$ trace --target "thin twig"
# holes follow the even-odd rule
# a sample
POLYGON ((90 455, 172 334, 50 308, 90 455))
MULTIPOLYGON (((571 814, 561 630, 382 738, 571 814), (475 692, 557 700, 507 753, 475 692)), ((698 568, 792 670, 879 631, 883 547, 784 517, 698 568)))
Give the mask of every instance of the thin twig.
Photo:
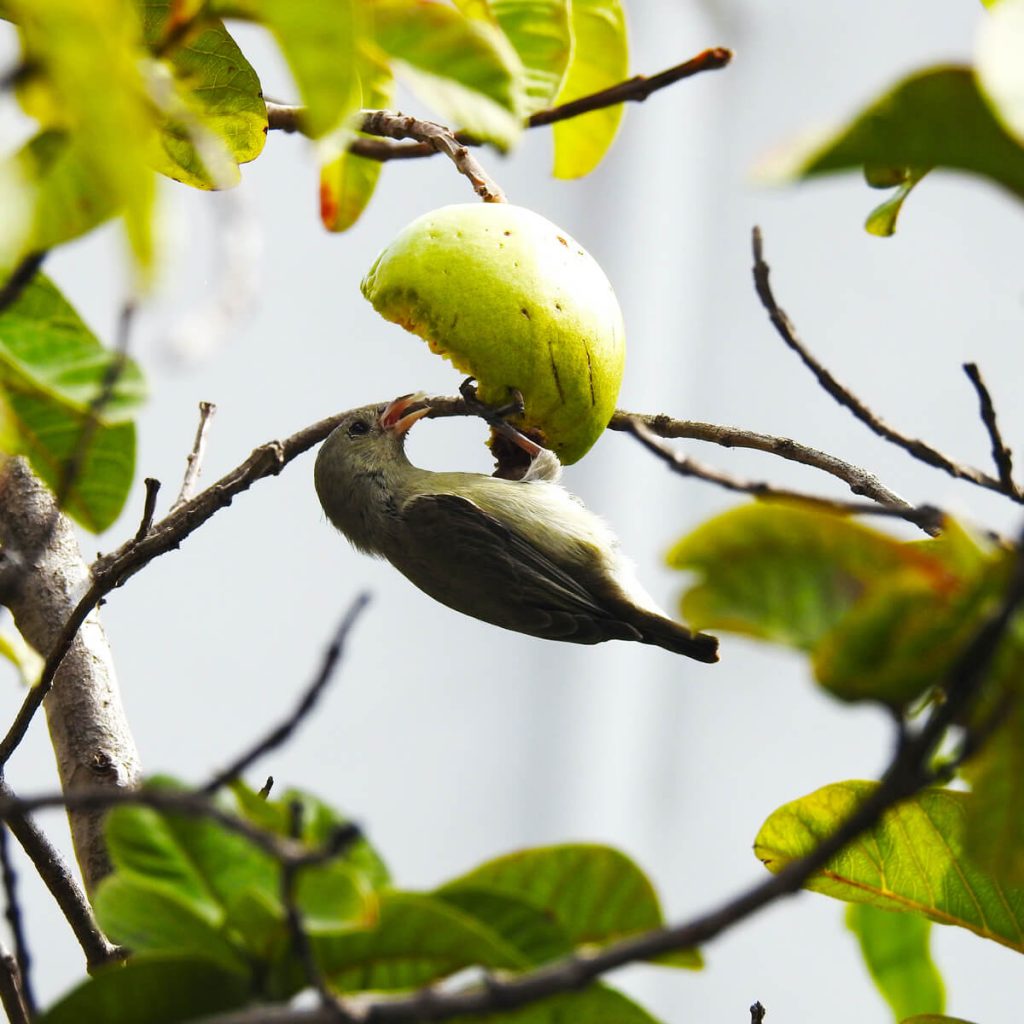
POLYGON ((152 527, 155 514, 156 504, 161 484, 158 479, 148 477, 144 479, 145 491, 145 497, 143 513, 139 527, 134 538, 136 542, 141 541, 149 532, 152 527))
POLYGON ((997 421, 993 400, 976 363, 971 362, 963 364, 963 369, 976 391, 979 401, 980 415, 991 442, 993 459, 1001 483, 1007 491, 1019 493, 1019 489, 1013 478, 1012 452, 1003 439, 997 421))
POLYGON ((338 666, 349 634, 357 619, 370 600, 369 595, 364 593, 356 597, 337 628, 333 639, 325 652, 319 671, 291 714, 204 786, 199 791, 212 796, 218 789, 239 777, 260 758, 288 741, 297 728, 311 713, 338 666))
POLYGON ((200 401, 199 406, 200 416, 192 448, 187 458, 187 465, 179 495, 171 508, 172 512, 193 497, 200 474, 206 447, 207 437, 210 425, 217 408, 214 403, 207 401, 200 401))
POLYGON ((9 1024, 30 1024, 30 1019, 22 995, 18 965, 15 956, 8 950, 4 944, 0 942, 0 1002, 7 1016, 9 1024))
POLYGON ((879 515, 901 518, 912 523, 931 535, 940 533, 945 514, 934 506, 907 507, 838 500, 778 487, 766 482, 744 480, 705 465, 674 450, 665 444, 640 420, 634 420, 626 429, 646 447, 680 475, 701 479, 737 493, 744 493, 763 500, 794 501, 812 505, 827 511, 845 515, 879 515))
POLYGON ((0 313, 4 312, 15 303, 38 272, 48 254, 48 249, 36 252, 30 253, 21 259, 0 289, 0 313))
POLYGON ((9 925, 14 945, 14 953, 17 964, 22 998, 30 1020, 36 1016, 36 1006, 31 979, 31 957, 24 928, 24 921, 17 889, 17 875, 10 856, 7 826, 0 826, 0 871, 5 897, 5 916, 9 925))
POLYGON ((468 178, 478 196, 485 202, 507 202, 504 191, 487 173, 466 144, 458 141, 451 129, 436 123, 384 110, 364 112, 359 128, 366 134, 396 139, 412 138, 429 145, 452 161, 459 172, 468 178))
POLYGON ((796 353, 824 390, 878 436, 901 448, 913 457, 952 476, 1005 495, 1018 502, 1024 503, 1024 494, 1014 489, 1008 490, 1002 481, 974 467, 958 463, 923 440, 906 436, 888 424, 834 377, 806 348, 800 340, 790 319, 777 303, 769 283, 770 268, 763 258, 763 245, 760 229, 755 227, 752 234, 754 262, 753 273, 756 292, 777 331, 789 348, 796 353))
MULTIPOLYGON (((611 87, 557 106, 536 112, 527 119, 526 128, 538 127, 569 119, 589 112, 629 101, 641 102, 654 92, 699 73, 720 69, 730 62, 733 55, 728 49, 718 47, 709 49, 682 63, 652 76, 637 75, 611 87)), ((432 156, 439 151, 428 142, 396 143, 357 137, 350 143, 349 150, 358 155, 383 162, 396 159, 414 159, 432 156)), ((289 133, 304 132, 303 119, 305 109, 300 106, 267 102, 268 128, 289 133)), ((480 140, 463 131, 457 131, 452 134, 456 143, 468 146, 480 145, 480 140)))
MULTIPOLYGON (((92 970, 123 956, 123 952, 108 941, 98 927, 86 897, 61 855, 31 817, 12 814, 7 820, 8 826, 29 858, 68 922, 85 955, 88 968, 92 970)), ((0 781, 0 794, 6 799, 17 799, 6 782, 0 781)))
POLYGON ((758 1001, 755 1002, 750 1008, 751 1024, 762 1024, 766 1015, 766 1008, 758 1001))

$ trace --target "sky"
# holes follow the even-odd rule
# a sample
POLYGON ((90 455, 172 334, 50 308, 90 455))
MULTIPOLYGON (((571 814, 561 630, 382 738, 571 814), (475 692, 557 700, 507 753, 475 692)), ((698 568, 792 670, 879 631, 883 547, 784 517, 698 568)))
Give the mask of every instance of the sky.
MULTIPOLYGON (((431 887, 505 851, 572 840, 606 841, 625 851, 650 873, 672 922, 700 913, 764 876, 750 843, 771 810, 828 782, 877 776, 889 753, 889 723, 877 710, 839 705, 815 688, 805 661, 791 653, 726 636, 720 666, 702 666, 635 644, 571 647, 504 632, 436 605, 385 564, 358 554, 328 524, 313 493, 311 453, 251 491, 111 597, 102 612, 144 769, 199 782, 285 713, 316 670, 331 632, 356 593, 373 594, 330 693, 297 737, 253 773, 310 789, 359 820, 403 887, 431 887)), ((923 466, 872 436, 821 392, 767 323, 750 284, 750 227, 761 224, 777 296, 813 352, 887 419, 963 459, 987 466, 988 446, 961 363, 975 359, 988 377, 1011 445, 1024 424, 1011 386, 1019 379, 1022 308, 1019 249, 1024 209, 993 186, 962 176, 935 173, 911 196, 894 239, 867 236, 862 220, 879 198, 855 174, 782 189, 758 184, 753 170, 768 152, 810 128, 839 120, 915 67, 969 60, 982 6, 965 0, 824 4, 811 1, 632 2, 632 69, 652 74, 714 44, 737 51, 731 68, 682 83, 629 109, 613 153, 583 182, 553 181, 549 132, 533 131, 510 157, 482 156, 511 200, 538 211, 578 238, 609 274, 625 314, 628 354, 620 406, 790 436, 868 467, 897 492, 1004 531, 1019 525, 1015 509, 923 466)), ((314 147, 298 137, 274 135, 233 194, 200 195, 168 182, 162 190, 166 266, 159 293, 141 314, 133 346, 153 392, 139 419, 138 489, 109 533, 82 541, 86 553, 111 549, 134 531, 142 511, 142 476, 163 480, 164 510, 182 475, 201 399, 217 403, 202 479, 210 483, 259 445, 334 412, 417 390, 454 394, 460 376, 412 336, 380 319, 359 293, 359 282, 378 252, 408 220, 436 206, 475 200, 467 183, 442 159, 387 165, 369 211, 349 234, 330 236, 318 224, 314 147), (218 287, 227 243, 241 248, 259 284, 224 336, 198 348, 188 325, 218 287), (246 225, 240 240, 224 227, 246 225)), ((837 902, 807 892, 777 905, 708 946, 702 974, 632 967, 611 978, 667 1022, 742 1021, 757 998, 773 1022, 823 1019, 842 1024, 891 1019, 865 973, 837 902)), ((676 478, 628 437, 607 434, 563 482, 612 525, 654 597, 673 610, 686 581, 664 565, 672 541, 737 500, 706 483, 676 478)), ((1009 1019, 1020 993, 1018 955, 953 928, 934 928, 934 949, 949 990, 948 1012, 979 1022, 1009 1019)), ((47 269, 94 330, 110 338, 127 281, 118 233, 105 229, 52 255, 47 269)), ((47 1001, 80 977, 81 960, 65 924, 23 870, 40 991, 47 1001)), ((410 458, 427 468, 488 471, 481 424, 464 420, 420 423, 411 434, 410 458)), ((835 481, 768 456, 687 443, 686 452, 739 475, 841 496, 835 481)), ((9 782, 25 793, 53 786, 52 757, 40 722, 10 765, 9 782)), ((236 34, 272 98, 291 99, 295 92, 267 36, 247 28, 236 34)), ((0 695, 0 715, 11 715, 21 697, 11 679, 0 695)), ((427 114, 405 95, 402 109, 427 114)))

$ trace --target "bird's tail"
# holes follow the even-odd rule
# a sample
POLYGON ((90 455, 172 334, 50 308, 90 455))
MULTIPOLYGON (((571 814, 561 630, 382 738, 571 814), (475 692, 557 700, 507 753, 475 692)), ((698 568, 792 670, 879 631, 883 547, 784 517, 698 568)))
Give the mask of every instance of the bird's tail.
POLYGON ((669 618, 653 614, 646 614, 641 621, 634 620, 633 624, 638 628, 641 634, 641 642, 658 646, 675 653, 683 655, 705 663, 714 663, 718 661, 718 638, 709 634, 693 632, 669 618))

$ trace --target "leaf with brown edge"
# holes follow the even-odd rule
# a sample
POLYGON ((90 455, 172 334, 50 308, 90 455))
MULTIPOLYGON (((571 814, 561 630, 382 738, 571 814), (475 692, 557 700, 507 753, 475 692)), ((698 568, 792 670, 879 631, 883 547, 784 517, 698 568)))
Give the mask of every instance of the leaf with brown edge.
MULTIPOLYGON (((807 881, 804 887, 847 902, 867 903, 880 908, 919 914, 939 924, 957 925, 1020 952, 1024 952, 1024 888, 1000 882, 971 861, 965 850, 966 829, 974 798, 972 794, 934 788, 920 793, 886 812, 879 823, 850 844, 807 881)), ((769 816, 755 839, 754 854, 775 874, 814 849, 822 839, 834 832, 878 785, 872 782, 851 781, 830 785, 780 807, 769 816)))

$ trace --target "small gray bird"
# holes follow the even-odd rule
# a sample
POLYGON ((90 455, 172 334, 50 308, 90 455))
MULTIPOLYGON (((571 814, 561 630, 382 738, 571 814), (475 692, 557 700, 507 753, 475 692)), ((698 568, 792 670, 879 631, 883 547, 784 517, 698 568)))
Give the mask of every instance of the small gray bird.
POLYGON ((453 609, 495 625, 542 638, 589 644, 615 639, 640 641, 708 663, 718 661, 716 637, 691 631, 664 616, 636 580, 631 564, 618 553, 618 542, 608 527, 556 482, 561 468, 554 457, 542 452, 523 481, 506 480, 476 473, 434 472, 412 466, 404 451, 406 432, 429 411, 416 394, 349 412, 322 446, 315 464, 315 487, 328 518, 360 550, 386 559, 425 593, 453 609))

